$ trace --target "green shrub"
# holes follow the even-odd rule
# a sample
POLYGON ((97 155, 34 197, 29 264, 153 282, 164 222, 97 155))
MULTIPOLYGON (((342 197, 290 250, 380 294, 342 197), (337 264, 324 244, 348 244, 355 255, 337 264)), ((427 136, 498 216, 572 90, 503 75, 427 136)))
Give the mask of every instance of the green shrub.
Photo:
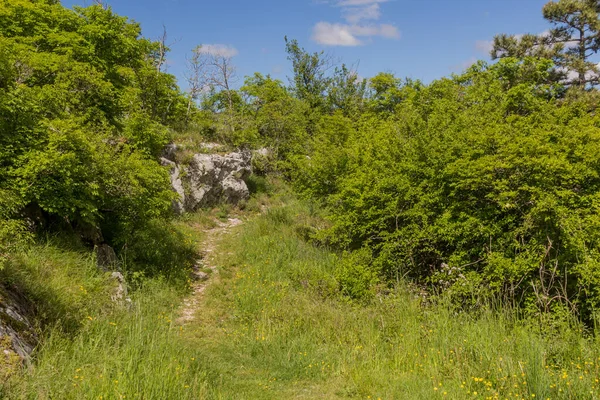
POLYGON ((267 178, 263 176, 252 174, 247 180, 246 178, 246 183, 251 195, 266 194, 270 192, 271 190, 270 184, 267 178))
POLYGON ((164 277, 176 281, 186 281, 190 270, 197 256, 196 244, 191 235, 176 228, 173 224, 160 220, 155 219, 149 221, 127 236, 127 241, 119 241, 115 243, 120 256, 124 262, 124 268, 129 273, 141 272, 147 277, 164 277))
POLYGON ((373 266, 371 251, 368 249, 361 250, 345 254, 341 258, 338 266, 335 272, 335 276, 340 286, 340 292, 344 295, 352 299, 360 301, 369 301, 375 293, 375 287, 379 280, 379 273, 373 266))
POLYGON ((379 272, 391 282, 403 276, 453 292, 461 299, 501 298, 544 312, 556 306, 567 305, 588 319, 598 307, 600 280, 597 267, 600 247, 597 205, 600 198, 600 132, 598 116, 585 112, 587 104, 556 100, 562 88, 545 83, 552 64, 546 61, 503 59, 493 65, 477 64, 462 75, 436 81, 427 86, 405 86, 393 113, 366 113, 350 128, 342 116, 324 117, 321 129, 312 141, 313 154, 297 157, 293 174, 297 187, 308 195, 324 200, 328 208, 332 225, 325 235, 327 242, 348 250, 371 248, 373 263, 363 268, 379 272))
POLYGON ((175 77, 157 70, 159 44, 142 38, 139 25, 99 5, 69 9, 54 1, 15 0, 3 3, 0 9, 0 131, 0 220, 12 219, 13 229, 18 225, 19 211, 28 206, 38 207, 47 215, 71 225, 100 226, 109 240, 124 241, 143 221, 168 217, 173 196, 167 171, 158 162, 157 157, 170 136, 170 127, 177 123, 185 111, 185 99, 177 87, 175 77), (9 216, 3 215, 2 209, 12 204, 20 204, 9 216), (11 193, 11 199, 6 199, 5 193, 11 193))

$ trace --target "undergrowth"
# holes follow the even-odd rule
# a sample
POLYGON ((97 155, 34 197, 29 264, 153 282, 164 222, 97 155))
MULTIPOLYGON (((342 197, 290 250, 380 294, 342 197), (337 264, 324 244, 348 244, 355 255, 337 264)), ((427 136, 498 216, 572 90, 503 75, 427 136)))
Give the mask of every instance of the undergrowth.
POLYGON ((298 227, 317 223, 319 217, 304 204, 292 201, 286 205, 271 209, 259 218, 247 224, 238 236, 230 236, 221 246, 221 263, 224 267, 219 281, 210 287, 198 316, 202 319, 191 333, 192 347, 203 349, 205 357, 219 380, 208 382, 209 398, 262 399, 299 398, 422 399, 447 398, 517 398, 588 399, 600 398, 597 380, 600 360, 595 339, 584 339, 578 325, 565 322, 559 329, 539 331, 541 326, 516 318, 514 312, 486 309, 477 314, 461 313, 440 303, 426 305, 414 290, 401 283, 389 292, 375 292, 370 300, 358 302, 349 297, 339 273, 348 274, 348 262, 340 255, 316 246, 298 232, 298 227))
MULTIPOLYGON (((425 302, 418 292, 400 281, 395 288, 367 287, 369 292, 358 301, 349 288, 348 276, 362 276, 352 271, 352 259, 328 250, 313 234, 324 223, 318 208, 298 201, 287 191, 275 195, 259 194, 245 205, 247 212, 231 211, 247 221, 224 237, 218 248, 219 273, 214 275, 199 304, 195 321, 183 327, 176 322, 182 298, 188 294, 182 282, 164 277, 139 277, 130 306, 108 308, 102 293, 112 288, 103 275, 91 270, 90 260, 78 253, 59 252, 49 245, 22 270, 32 288, 44 279, 53 290, 45 295, 59 299, 46 307, 64 309, 51 318, 72 313, 70 320, 77 326, 67 332, 58 325, 48 328, 32 364, 4 386, 3 397, 31 399, 280 399, 284 398, 431 399, 503 398, 600 399, 598 383, 600 356, 594 335, 584 336, 576 323, 551 327, 516 318, 513 312, 487 308, 478 313, 459 312, 441 302, 425 302), (43 260, 52 273, 39 272, 32 266, 43 260), (260 216, 251 216, 268 206, 260 216)), ((216 210, 186 217, 177 224, 195 243, 203 230, 215 225, 216 210)))

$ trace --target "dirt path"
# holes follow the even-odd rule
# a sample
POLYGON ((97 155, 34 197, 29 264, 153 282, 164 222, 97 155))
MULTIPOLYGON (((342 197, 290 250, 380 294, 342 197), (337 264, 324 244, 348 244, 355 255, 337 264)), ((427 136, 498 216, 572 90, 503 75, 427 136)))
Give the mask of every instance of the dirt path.
POLYGON ((181 324, 188 324, 194 321, 202 295, 209 283, 211 276, 218 272, 214 262, 214 252, 218 243, 223 235, 228 234, 230 229, 243 223, 240 219, 234 218, 230 218, 225 222, 218 221, 216 226, 210 229, 204 230, 205 236, 200 245, 201 251, 201 257, 196 263, 194 267, 193 274, 194 283, 192 289, 192 294, 184 300, 178 321, 181 324), (204 272, 208 269, 210 273, 204 272))

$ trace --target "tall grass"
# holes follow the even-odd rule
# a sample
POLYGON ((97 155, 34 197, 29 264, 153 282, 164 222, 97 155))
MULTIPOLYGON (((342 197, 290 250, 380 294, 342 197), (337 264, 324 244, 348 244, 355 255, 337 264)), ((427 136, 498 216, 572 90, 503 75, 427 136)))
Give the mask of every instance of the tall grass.
POLYGON ((90 315, 80 332, 73 338, 66 337, 59 332, 51 332, 38 352, 36 362, 18 382, 13 382, 9 392, 11 398, 56 399, 194 399, 204 397, 206 376, 203 370, 200 357, 180 339, 183 328, 174 324, 179 295, 162 282, 153 282, 136 293, 132 309, 125 309, 106 315, 90 315))
POLYGON ((205 385, 199 360, 180 338, 183 329, 175 323, 181 298, 188 294, 189 260, 184 257, 194 248, 202 233, 202 225, 207 219, 202 214, 142 233, 148 238, 145 249, 138 243, 136 250, 146 256, 157 254, 149 273, 145 273, 144 264, 130 265, 124 255, 121 269, 130 284, 130 301, 112 301, 118 282, 97 268, 92 253, 76 243, 65 243, 55 238, 49 238, 14 256, 12 262, 1 272, 4 283, 32 301, 33 317, 41 341, 34 353, 31 365, 25 365, 22 373, 0 384, 0 397, 20 399, 101 399, 139 398, 174 399, 198 398, 205 385), (175 239, 177 248, 169 249, 153 245, 162 240, 172 245, 175 239), (162 271, 156 265, 169 257, 170 250, 173 258, 164 262, 166 267, 162 271), (175 267, 176 262, 180 262, 179 271, 175 267))
MULTIPOLYGON (((74 336, 52 328, 37 353, 35 363, 3 389, 5 397, 35 399, 319 399, 342 398, 373 399, 497 399, 503 398, 600 399, 599 381, 600 343, 567 324, 548 332, 515 317, 512 312, 488 309, 478 314, 459 313, 444 305, 425 304, 413 290, 402 285, 377 295, 369 302, 360 304, 346 298, 337 277, 341 259, 336 253, 312 245, 305 229, 321 222, 316 210, 292 199, 288 192, 273 201, 279 204, 234 230, 220 243, 217 262, 220 268, 205 291, 194 322, 183 327, 175 323, 179 305, 186 292, 172 282, 162 278, 143 279, 133 294, 133 306, 107 309, 91 307, 74 336)), ((211 222, 205 214, 184 221, 188 234, 200 231, 197 225, 211 222)), ((268 201, 262 198, 259 204, 249 203, 249 209, 258 209, 268 201)))
POLYGON ((194 347, 202 348, 221 378, 219 382, 209 382, 209 393, 215 398, 273 399, 284 398, 362 398, 366 399, 501 398, 600 399, 598 384, 600 353, 595 339, 585 339, 576 328, 564 325, 562 330, 548 334, 517 319, 509 312, 486 310, 477 315, 460 313, 442 305, 425 305, 412 291, 401 285, 388 293, 377 295, 368 305, 358 304, 343 298, 336 277, 340 258, 325 249, 319 249, 300 239, 297 228, 313 218, 308 208, 296 203, 269 211, 262 217, 246 225, 239 236, 232 236, 221 248, 223 270, 220 281, 210 288, 200 315, 202 321, 191 339, 194 347))

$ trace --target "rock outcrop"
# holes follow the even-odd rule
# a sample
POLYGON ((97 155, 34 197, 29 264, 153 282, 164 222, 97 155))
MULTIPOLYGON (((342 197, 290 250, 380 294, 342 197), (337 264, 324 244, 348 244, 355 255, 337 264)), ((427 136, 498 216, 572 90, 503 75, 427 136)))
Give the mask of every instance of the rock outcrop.
POLYGON ((248 178, 252 171, 251 162, 252 154, 248 151, 233 152, 224 155, 214 154, 195 154, 187 166, 177 165, 172 146, 165 151, 164 156, 170 156, 170 159, 164 157, 160 159, 162 164, 170 167, 171 183, 174 191, 179 195, 179 199, 174 202, 173 207, 175 212, 179 214, 196 210, 201 207, 212 206, 221 203, 236 204, 249 198, 249 190, 244 180, 248 178))
POLYGON ((0 353, 0 378, 15 371, 20 366, 23 361, 28 361, 33 350, 37 342, 34 327, 27 317, 28 313, 25 301, 18 296, 10 292, 3 287, 0 287, 0 353))
POLYGON ((173 160, 168 159, 164 157, 160 159, 162 166, 170 166, 170 175, 171 185, 173 189, 179 196, 179 198, 173 201, 173 208, 176 214, 182 214, 185 210, 184 203, 185 197, 185 193, 182 180, 180 175, 181 173, 179 167, 174 160, 174 153, 173 156, 173 160))

